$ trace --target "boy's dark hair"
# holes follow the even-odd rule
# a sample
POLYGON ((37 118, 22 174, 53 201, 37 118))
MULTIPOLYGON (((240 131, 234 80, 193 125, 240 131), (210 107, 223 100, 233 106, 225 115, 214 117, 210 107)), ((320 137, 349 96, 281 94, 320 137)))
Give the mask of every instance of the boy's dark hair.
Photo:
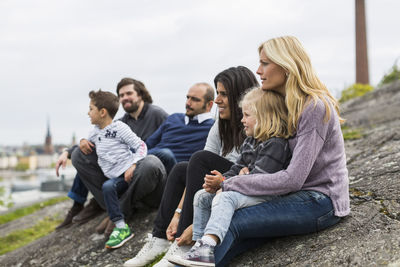
POLYGON ((222 144, 223 144, 222 151, 222 155, 225 156, 235 148, 239 150, 245 138, 245 135, 243 130, 243 126, 241 122, 242 114, 241 110, 238 105, 239 102, 242 96, 249 88, 256 87, 259 85, 255 76, 249 69, 243 66, 229 68, 219 73, 214 80, 215 88, 217 88, 217 83, 219 82, 223 85, 227 92, 230 111, 230 120, 219 119, 219 132, 222 144))
POLYGON ((96 106, 99 110, 103 108, 106 109, 109 115, 112 119, 114 118, 118 110, 119 106, 119 101, 118 97, 114 94, 110 92, 101 91, 101 89, 96 92, 97 91, 91 91, 89 92, 89 96, 94 106, 96 106))
POLYGON ((119 97, 119 92, 120 88, 124 87, 124 86, 132 84, 134 87, 134 89, 139 96, 141 96, 142 100, 146 103, 147 103, 151 104, 153 101, 151 96, 149 92, 145 86, 142 82, 131 78, 123 78, 117 85, 117 87, 116 92, 119 97))

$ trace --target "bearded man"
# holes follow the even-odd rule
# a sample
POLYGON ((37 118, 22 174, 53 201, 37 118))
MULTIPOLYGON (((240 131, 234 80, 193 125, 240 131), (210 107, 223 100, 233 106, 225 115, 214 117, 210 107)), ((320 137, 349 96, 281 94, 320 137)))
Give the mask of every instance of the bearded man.
MULTIPOLYGON (((78 171, 68 195, 74 202, 67 214, 64 220, 56 229, 58 230, 68 227, 73 223, 82 224, 88 221, 103 211, 105 207, 101 190, 101 186, 105 179, 103 174, 97 163, 97 156, 95 152, 94 145, 86 139, 81 139, 79 146, 74 146, 64 151, 60 156, 56 164, 56 174, 59 175, 59 169, 61 166, 65 167, 68 158, 71 158, 72 152, 76 155, 73 162, 78 171), (94 196, 85 207, 84 205, 88 195, 88 191, 91 191, 94 196)), ((152 104, 152 97, 142 82, 131 78, 123 78, 117 85, 116 91, 120 102, 126 113, 120 120, 128 125, 134 133, 144 141, 158 129, 169 115, 161 108, 152 104)), ((164 181, 166 178, 166 173, 165 168, 159 158, 147 156, 138 166, 135 172, 138 177, 137 181, 147 180, 139 184, 140 192, 134 200, 128 199, 124 201, 125 210, 131 211, 133 202, 140 201, 146 197, 149 206, 158 206, 162 194, 164 181)))

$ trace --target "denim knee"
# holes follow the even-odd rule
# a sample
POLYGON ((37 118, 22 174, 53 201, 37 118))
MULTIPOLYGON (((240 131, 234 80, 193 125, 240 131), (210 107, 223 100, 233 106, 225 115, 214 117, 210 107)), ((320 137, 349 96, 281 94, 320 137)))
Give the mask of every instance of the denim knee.
POLYGON ((233 207, 234 206, 236 207, 237 205, 236 200, 232 194, 231 194, 232 192, 235 193, 234 191, 223 191, 225 192, 220 192, 220 193, 216 195, 212 201, 212 207, 216 206, 217 205, 222 201, 222 203, 231 203, 233 207))
POLYGON ((164 155, 168 157, 175 157, 175 156, 171 150, 167 148, 161 148, 163 149, 159 149, 159 152, 164 155))
POLYGON ((102 186, 103 195, 104 194, 105 194, 115 191, 115 185, 114 181, 110 179, 110 180, 105 181, 102 186))
POLYGON ((210 208, 211 206, 211 204, 215 195, 204 190, 204 189, 200 189, 202 190, 197 191, 194 197, 193 205, 198 207, 201 208, 210 208))

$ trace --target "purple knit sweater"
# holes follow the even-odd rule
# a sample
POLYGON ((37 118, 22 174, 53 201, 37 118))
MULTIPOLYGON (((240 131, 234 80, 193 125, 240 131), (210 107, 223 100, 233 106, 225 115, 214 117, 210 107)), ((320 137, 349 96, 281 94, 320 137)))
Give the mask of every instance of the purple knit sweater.
POLYGON ((250 196, 267 195, 282 195, 302 190, 314 190, 325 194, 331 198, 336 216, 342 217, 348 215, 350 211, 349 189, 348 172, 346 166, 346 159, 344 147, 344 142, 337 114, 331 105, 331 116, 328 122, 324 122, 325 110, 323 100, 319 100, 314 108, 314 101, 311 101, 305 108, 299 119, 296 136, 289 139, 289 145, 292 152, 292 158, 287 169, 271 174, 258 174, 235 176, 224 181, 222 186, 224 191, 236 191, 250 196))

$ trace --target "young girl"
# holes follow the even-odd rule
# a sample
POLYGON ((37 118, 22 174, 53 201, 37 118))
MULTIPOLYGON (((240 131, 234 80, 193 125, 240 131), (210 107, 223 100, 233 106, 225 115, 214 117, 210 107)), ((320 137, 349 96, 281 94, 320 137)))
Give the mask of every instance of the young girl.
MULTIPOLYGON (((241 147, 240 156, 235 164, 228 171, 223 174, 215 170, 210 173, 214 175, 205 175, 205 188, 217 188, 224 180, 234 176, 261 173, 274 173, 285 168, 289 164, 290 154, 288 142, 287 117, 287 110, 285 104, 284 97, 278 93, 271 91, 265 92, 257 88, 250 91, 245 95, 241 103, 243 116, 242 121, 247 137, 241 147)), ((198 241, 184 257, 178 255, 170 258, 170 262, 185 266, 214 266, 214 246, 223 240, 230 224, 234 211, 241 208, 255 205, 269 200, 272 196, 249 196, 233 191, 222 192, 218 189, 217 194, 208 192, 203 189, 196 193, 194 203, 193 239, 198 241)))

